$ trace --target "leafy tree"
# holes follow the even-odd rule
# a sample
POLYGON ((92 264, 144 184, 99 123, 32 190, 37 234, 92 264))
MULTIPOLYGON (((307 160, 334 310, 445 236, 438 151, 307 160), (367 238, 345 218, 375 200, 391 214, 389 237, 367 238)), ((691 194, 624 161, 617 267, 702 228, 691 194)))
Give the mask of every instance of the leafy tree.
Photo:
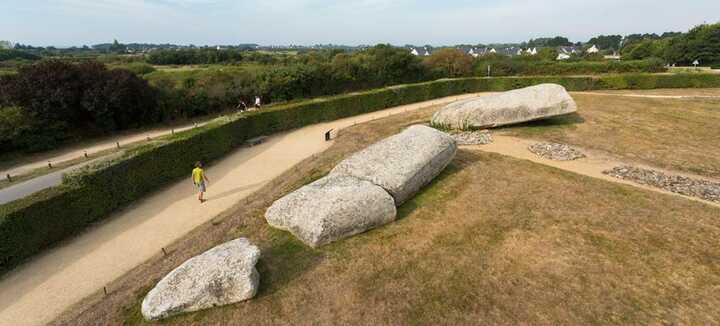
POLYGON ((686 34, 668 40, 668 48, 666 52, 666 60, 669 62, 688 65, 698 59, 703 65, 708 64, 716 64, 720 63, 720 23, 714 24, 700 25, 692 29, 686 34))
POLYGON ((557 36, 552 38, 544 38, 532 39, 526 43, 528 47, 549 47, 570 46, 574 44, 568 40, 568 38, 560 36, 557 36))
POLYGON ((32 132, 28 135, 35 140, 32 145, 21 149, 28 150, 36 150, 54 147, 58 142, 73 136, 98 134, 158 121, 155 109, 156 104, 154 92, 145 81, 130 71, 119 69, 108 70, 104 65, 93 61, 87 61, 77 64, 53 60, 49 60, 30 65, 21 66, 17 74, 0 77, 0 106, 8 106, 20 108, 21 116, 32 121, 32 132))
POLYGON ((620 49, 620 46, 623 39, 621 35, 600 35, 590 39, 587 43, 590 44, 596 45, 599 49, 606 50, 616 51, 620 49))
POLYGON ((111 52, 118 53, 122 53, 126 51, 126 46, 123 45, 119 43, 117 39, 116 38, 113 42, 113 44, 109 47, 109 51, 111 52))
POLYGON ((668 46, 668 40, 660 39, 646 39, 639 42, 633 44, 626 48, 627 59, 636 60, 651 58, 661 58, 665 57, 665 53, 668 46))
POLYGON ((538 52, 538 53, 537 57, 545 61, 552 61, 556 60, 558 56, 558 52, 555 48, 545 47, 546 48, 541 48, 538 52))
POLYGON ((470 76, 472 74, 473 66, 473 59, 461 50, 453 48, 445 48, 432 53, 424 62, 433 72, 439 76, 455 78, 456 77, 470 76))

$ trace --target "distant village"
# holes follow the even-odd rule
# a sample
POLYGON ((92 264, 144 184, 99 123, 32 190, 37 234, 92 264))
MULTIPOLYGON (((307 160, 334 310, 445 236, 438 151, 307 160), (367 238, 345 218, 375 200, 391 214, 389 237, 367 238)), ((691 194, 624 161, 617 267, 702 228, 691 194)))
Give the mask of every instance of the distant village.
MULTIPOLYGON (((360 51, 372 46, 366 45, 351 46, 331 44, 321 44, 309 46, 301 45, 270 45, 248 44, 202 46, 188 45, 136 43, 122 44, 117 42, 98 44, 90 46, 58 48, 54 47, 35 47, 18 43, 14 44, 7 41, 1 41, 0 48, 12 48, 26 50, 35 50, 65 52, 110 52, 130 54, 144 54, 159 50, 205 49, 212 48, 219 50, 240 50, 278 52, 285 51, 293 51, 300 52, 316 50, 331 50, 336 49, 348 51, 360 51)), ((543 47, 531 46, 523 46, 519 44, 513 45, 485 46, 448 46, 436 47, 428 45, 422 46, 404 45, 411 54, 419 57, 430 56, 434 51, 445 48, 457 48, 473 57, 479 57, 493 54, 511 57, 522 56, 536 56, 543 47)), ((594 44, 582 45, 574 45, 553 47, 558 53, 556 60, 569 60, 573 55, 592 54, 603 54, 605 59, 621 59, 616 49, 601 49, 594 44)))
MULTIPOLYGON (((510 57, 521 56, 534 56, 538 54, 538 47, 529 47, 513 46, 495 47, 488 46, 484 47, 456 47, 472 57, 478 57, 496 54, 510 57)), ((595 45, 591 45, 585 46, 579 46, 575 45, 569 46, 561 46, 555 47, 558 53, 556 60, 562 61, 570 59, 573 55, 590 54, 598 54, 602 51, 595 45)), ((422 47, 409 47, 408 49, 412 55, 419 56, 430 56, 436 48, 428 46, 422 47)), ((603 58, 611 60, 620 60, 620 55, 615 51, 604 55, 603 58)))

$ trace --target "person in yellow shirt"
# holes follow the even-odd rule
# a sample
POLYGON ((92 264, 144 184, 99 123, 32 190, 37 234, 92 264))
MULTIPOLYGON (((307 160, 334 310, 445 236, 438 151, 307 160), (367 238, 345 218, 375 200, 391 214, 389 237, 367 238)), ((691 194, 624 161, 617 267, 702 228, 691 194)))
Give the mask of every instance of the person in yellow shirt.
POLYGON ((203 197, 206 190, 206 182, 209 183, 209 181, 205 175, 204 171, 202 168, 203 164, 199 161, 195 163, 195 167, 192 172, 192 178, 194 185, 198 188, 199 192, 198 198, 200 202, 204 204, 205 200, 203 197))

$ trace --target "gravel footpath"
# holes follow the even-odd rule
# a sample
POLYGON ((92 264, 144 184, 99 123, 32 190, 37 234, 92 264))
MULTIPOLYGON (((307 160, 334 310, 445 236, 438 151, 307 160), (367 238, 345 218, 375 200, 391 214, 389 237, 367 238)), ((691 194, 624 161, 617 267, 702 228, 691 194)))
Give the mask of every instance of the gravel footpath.
POLYGON ((479 131, 464 131, 450 134, 457 141, 458 145, 484 145, 489 144, 493 142, 491 134, 488 130, 483 130, 479 131))
POLYGON ((720 183, 674 175, 668 175, 659 171, 651 170, 630 166, 621 166, 602 172, 605 174, 621 179, 628 180, 642 184, 663 189, 672 192, 720 203, 720 183))
POLYGON ((537 155, 544 158, 552 160, 561 161, 568 161, 586 157, 583 153, 569 146, 564 144, 554 143, 537 143, 528 147, 528 150, 537 155))

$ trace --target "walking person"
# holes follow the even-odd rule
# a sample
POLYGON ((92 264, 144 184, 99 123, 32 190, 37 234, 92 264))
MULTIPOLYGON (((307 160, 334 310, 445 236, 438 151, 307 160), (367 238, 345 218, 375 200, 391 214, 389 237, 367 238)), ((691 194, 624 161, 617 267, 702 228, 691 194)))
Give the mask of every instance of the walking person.
POLYGON ((236 106, 236 110, 239 110, 241 112, 246 111, 248 109, 247 106, 245 102, 241 100, 239 104, 236 106))
POLYGON ((195 165, 195 167, 192 172, 192 180, 194 184, 199 190, 198 200, 202 203, 206 201, 203 197, 206 190, 206 183, 209 183, 209 181, 205 175, 204 171, 202 167, 202 162, 198 161, 195 165))
POLYGON ((256 109, 260 109, 261 107, 261 100, 259 96, 256 96, 255 99, 255 103, 254 105, 256 109))

